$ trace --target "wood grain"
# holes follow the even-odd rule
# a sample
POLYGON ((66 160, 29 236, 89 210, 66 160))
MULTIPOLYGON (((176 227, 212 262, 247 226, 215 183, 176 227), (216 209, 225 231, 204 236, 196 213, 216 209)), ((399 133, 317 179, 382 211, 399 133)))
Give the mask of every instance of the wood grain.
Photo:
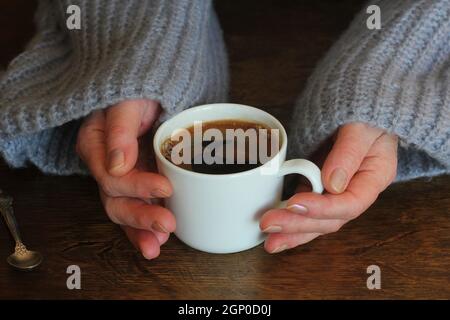
MULTIPOLYGON (((160 257, 153 261, 146 261, 129 243, 118 227, 108 221, 99 201, 95 182, 91 178, 46 176, 33 169, 12 170, 0 163, 0 187, 15 197, 15 209, 25 242, 31 248, 42 251, 46 260, 38 270, 23 274, 9 268, 6 263, 0 262, 0 299, 31 298, 73 299, 77 298, 138 299, 330 299, 431 298, 450 299, 450 176, 418 180, 391 186, 363 216, 345 226, 340 232, 319 238, 311 243, 278 255, 267 255, 261 246, 241 253, 226 255, 212 255, 190 249, 173 236, 165 246, 160 257), (66 290, 66 268, 72 264, 80 265, 82 272, 82 290, 66 290), (373 264, 380 266, 382 273, 382 290, 366 289, 366 268, 373 264)), ((218 1, 216 5, 228 45, 232 76, 231 101, 263 107, 287 125, 290 115, 290 109, 318 60, 348 25, 356 11, 361 8, 361 1, 266 1, 249 0, 240 2, 218 1)), ((0 64, 4 66, 21 50, 32 34, 31 16, 36 4, 26 0, 14 1, 0 0, 0 64)), ((4 224, 0 224, 0 260, 5 259, 14 249, 4 224)))

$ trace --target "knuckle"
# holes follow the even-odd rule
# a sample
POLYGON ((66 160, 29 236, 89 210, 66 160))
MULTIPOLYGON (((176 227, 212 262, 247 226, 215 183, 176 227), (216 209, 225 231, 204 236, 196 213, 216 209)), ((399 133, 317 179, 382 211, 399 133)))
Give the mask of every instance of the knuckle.
POLYGON ((346 219, 347 221, 353 220, 357 218, 371 206, 376 200, 379 194, 375 194, 371 193, 373 194, 368 195, 361 200, 356 200, 351 208, 352 209, 347 212, 346 219))
POLYGON ((362 208, 356 208, 356 210, 352 210, 348 212, 347 213, 345 218, 348 220, 353 220, 360 216, 360 215, 362 212, 362 208))
POLYGON ((79 129, 78 134, 78 139, 82 139, 89 135, 91 133, 96 131, 97 127, 96 125, 89 123, 83 123, 79 129))
POLYGON ((78 156, 82 157, 82 148, 81 144, 80 139, 78 139, 75 145, 75 151, 78 156))
POLYGON ((395 179, 397 175, 397 171, 398 167, 396 158, 395 160, 388 157, 381 157, 377 166, 373 165, 372 171, 380 173, 373 176, 372 178, 376 182, 380 192, 387 188, 395 179), (381 168, 379 164, 384 164, 381 168), (382 175, 380 171, 384 172, 382 175))
POLYGON ((334 233, 340 230, 343 225, 343 222, 339 221, 334 222, 330 223, 328 231, 328 233, 334 233))
POLYGON ((349 211, 347 219, 350 221, 351 220, 353 220, 359 217, 371 204, 372 203, 368 204, 358 203, 354 209, 349 211))
POLYGON ((82 139, 83 139, 84 135, 85 137, 86 131, 86 126, 84 125, 82 125, 79 129, 78 131, 77 138, 78 141, 82 139))
POLYGON ((361 213, 368 209, 377 199, 379 195, 380 191, 378 188, 374 188, 373 191, 369 192, 367 196, 363 201, 359 202, 359 207, 358 205, 357 210, 360 214, 361 213))
POLYGON ((345 218, 348 220, 352 220, 360 216, 366 209, 370 204, 369 205, 366 203, 370 203, 370 195, 365 195, 364 197, 360 197, 352 192, 351 204, 348 208, 350 209, 346 212, 345 218))
POLYGON ((75 151, 79 158, 87 165, 88 169, 92 172, 92 166, 93 166, 92 162, 92 158, 86 150, 85 147, 85 143, 78 141, 75 146, 75 151))
POLYGON ((118 195, 118 194, 112 180, 104 177, 101 177, 97 179, 102 189, 107 196, 113 197, 117 197, 118 195))
POLYGON ((391 175, 390 173, 388 180, 388 185, 394 181, 397 176, 398 168, 397 162, 396 160, 391 171, 391 175))
POLYGON ((81 157, 83 157, 83 151, 85 147, 83 142, 84 140, 81 130, 82 129, 80 129, 75 146, 75 150, 77 155, 81 157))
POLYGON ((361 159, 361 153, 359 149, 354 146, 348 145, 343 150, 343 154, 345 154, 345 158, 347 162, 348 165, 352 167, 350 168, 355 168, 359 166, 361 159))
POLYGON ((116 124, 112 125, 108 128, 108 134, 107 132, 108 139, 113 140, 118 139, 122 137, 127 135, 128 131, 128 130, 125 126, 116 124))
POLYGON ((149 228, 150 226, 147 222, 148 219, 147 219, 146 215, 140 214, 135 213, 134 215, 133 213, 133 218, 132 218, 136 226, 138 226, 142 228, 149 228))
POLYGON ((109 218, 112 222, 116 224, 120 224, 120 222, 118 218, 117 217, 118 207, 117 209, 118 203, 112 200, 114 199, 107 197, 106 197, 103 203, 104 203, 104 207, 107 214, 109 218))
POLYGON ((152 197, 149 190, 148 189, 144 184, 140 183, 135 183, 133 186, 133 190, 137 197, 140 198, 148 198, 152 197))

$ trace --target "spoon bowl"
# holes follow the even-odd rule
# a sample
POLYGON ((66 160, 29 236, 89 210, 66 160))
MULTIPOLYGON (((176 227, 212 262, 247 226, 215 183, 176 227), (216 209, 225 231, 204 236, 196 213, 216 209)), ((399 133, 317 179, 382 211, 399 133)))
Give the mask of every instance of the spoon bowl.
POLYGON ((7 258, 7 262, 13 267, 19 270, 31 270, 35 268, 41 264, 42 260, 42 256, 39 252, 28 250, 22 241, 15 216, 13 210, 12 203, 13 205, 13 198, 6 195, 0 189, 0 212, 4 219, 15 241, 15 252, 7 258))
POLYGON ((17 269, 26 271, 27 270, 31 270, 35 268, 40 265, 43 259, 41 254, 39 252, 26 250, 25 252, 16 252, 10 255, 7 259, 8 264, 17 269))

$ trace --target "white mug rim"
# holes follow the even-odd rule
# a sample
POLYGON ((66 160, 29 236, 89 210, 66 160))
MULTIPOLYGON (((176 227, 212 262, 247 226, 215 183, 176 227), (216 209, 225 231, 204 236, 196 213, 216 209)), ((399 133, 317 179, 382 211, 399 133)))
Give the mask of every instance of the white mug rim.
MULTIPOLYGON (((287 135, 285 129, 279 120, 272 115, 265 111, 251 106, 231 103, 214 103, 212 104, 206 104, 193 107, 183 111, 161 124, 155 133, 153 140, 153 146, 156 157, 163 163, 179 173, 193 176, 198 178, 199 177, 214 179, 228 178, 243 177, 241 176, 252 174, 259 170, 263 167, 268 166, 274 161, 280 161, 277 159, 287 147, 287 135), (255 168, 240 172, 224 174, 209 174, 196 172, 181 168, 172 163, 163 156, 160 149, 161 141, 160 136, 165 128, 169 126, 171 122, 179 118, 184 117, 189 113, 199 112, 204 109, 207 109, 213 106, 226 106, 226 105, 240 108, 249 109, 253 112, 262 114, 272 120, 281 132, 282 143, 276 155, 275 155, 267 162, 255 168)), ((232 118, 222 118, 225 120, 232 118)), ((267 124, 263 120, 262 123, 267 124)), ((220 118, 216 120, 221 120, 220 118)))

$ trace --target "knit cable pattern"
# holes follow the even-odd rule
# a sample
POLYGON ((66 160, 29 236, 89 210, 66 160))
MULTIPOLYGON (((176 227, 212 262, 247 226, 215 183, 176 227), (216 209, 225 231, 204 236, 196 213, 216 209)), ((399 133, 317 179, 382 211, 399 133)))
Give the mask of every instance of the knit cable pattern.
POLYGON ((58 1, 42 0, 36 14, 37 33, 24 52, 14 59, 0 79, 0 152, 9 164, 15 167, 22 167, 31 162, 45 172, 59 174, 85 173, 85 169, 74 150, 80 119, 94 110, 104 108, 127 99, 145 98, 158 100, 164 109, 163 120, 193 105, 226 100, 228 87, 227 59, 221 31, 210 0, 96 0, 58 1), (66 26, 66 8, 74 4, 81 8, 81 30, 68 30, 66 26))
POLYGON ((450 0, 408 0, 396 1, 382 0, 369 3, 381 6, 382 28, 378 30, 369 30, 366 26, 367 15, 364 10, 355 19, 347 30, 318 65, 296 105, 290 132, 291 156, 309 156, 318 145, 333 134, 340 125, 352 122, 364 122, 384 129, 399 136, 400 140, 398 173, 397 180, 403 180, 423 176, 431 176, 450 172, 450 0))

